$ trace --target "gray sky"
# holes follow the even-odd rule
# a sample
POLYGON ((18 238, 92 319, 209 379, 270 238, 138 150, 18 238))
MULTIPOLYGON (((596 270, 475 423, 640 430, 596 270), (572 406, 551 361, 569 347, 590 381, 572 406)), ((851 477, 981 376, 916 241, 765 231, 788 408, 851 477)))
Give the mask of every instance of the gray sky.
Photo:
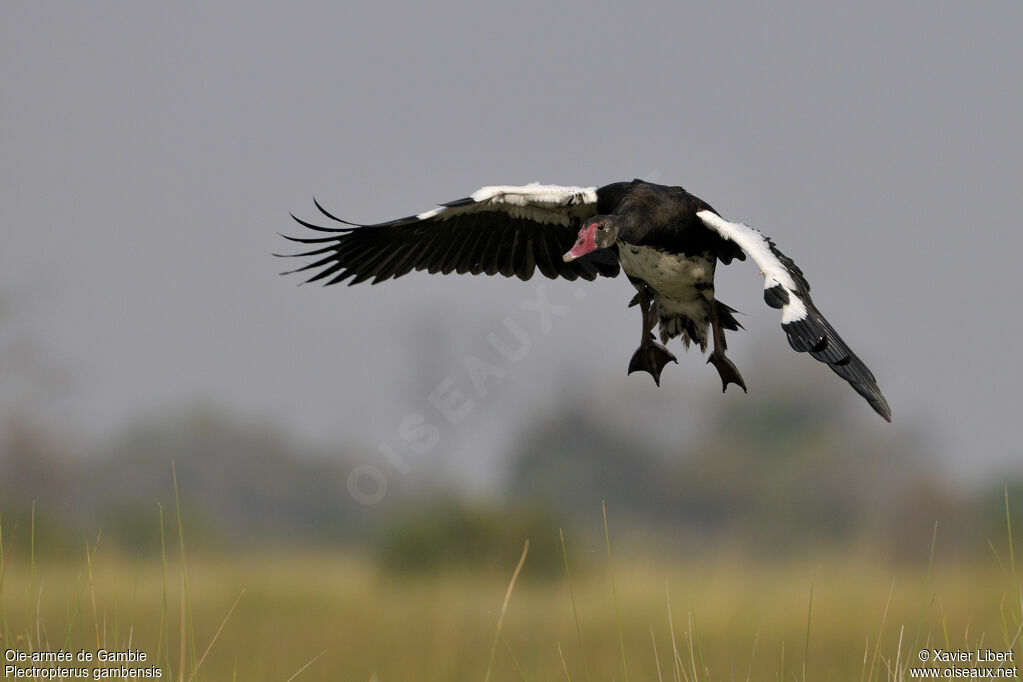
MULTIPOLYGON (((273 419, 313 439, 397 443, 396 426, 407 412, 432 410, 426 396, 445 377, 469 391, 462 360, 467 353, 494 359, 485 337, 511 315, 533 334, 533 347, 457 429, 445 430, 446 444, 482 468, 480 449, 499 455, 511 429, 556 400, 567 372, 585 376, 592 387, 638 400, 657 395, 646 377, 624 377, 640 324, 625 279, 596 283, 578 300, 572 283, 547 282, 547 297, 572 308, 545 336, 521 300, 536 296, 536 281, 414 275, 378 287, 298 288, 269 253, 286 249, 276 232, 293 232, 287 212, 313 217, 312 195, 345 217, 372 222, 420 211, 488 184, 548 183, 591 185, 639 177, 687 187, 726 216, 760 227, 805 269, 819 306, 877 375, 897 419, 890 428, 827 369, 789 351, 775 312, 763 305, 755 267, 740 263, 719 272, 719 298, 745 312, 747 332, 729 340, 753 392, 772 390, 748 370, 753 361, 815 373, 847 399, 866 429, 932 429, 936 458, 969 475, 1019 463, 1020 308, 1023 195, 1023 50, 1017 37, 1023 11, 1019 3, 712 3, 431 3, 307 3, 255 8, 249 3, 18 3, 7 7, 0 28, 0 220, 0 289, 19 310, 15 324, 74 374, 74 383, 47 413, 55 424, 100 435, 115 432, 131 418, 199 398, 273 419)), ((692 353, 665 371, 666 392, 704 397, 719 379, 692 353)))

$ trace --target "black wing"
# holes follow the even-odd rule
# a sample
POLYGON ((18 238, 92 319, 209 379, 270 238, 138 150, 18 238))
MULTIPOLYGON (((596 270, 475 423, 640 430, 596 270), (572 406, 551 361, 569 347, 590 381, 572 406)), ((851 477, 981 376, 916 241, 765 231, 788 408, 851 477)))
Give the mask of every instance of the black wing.
POLYGON ((324 281, 325 286, 351 279, 349 285, 369 280, 374 284, 418 270, 445 274, 460 273, 514 276, 528 281, 537 268, 545 277, 594 280, 597 276, 616 276, 620 270, 615 252, 606 249, 567 264, 561 256, 574 245, 580 221, 596 213, 596 189, 533 184, 522 186, 484 187, 466 198, 442 204, 439 208, 402 219, 371 225, 357 225, 337 218, 315 203, 325 217, 350 227, 326 228, 295 218, 297 222, 314 231, 330 233, 330 236, 305 238, 285 237, 293 241, 316 246, 313 250, 287 256, 319 258, 291 272, 313 271, 307 282, 324 281))
POLYGON ((890 422, 891 411, 871 371, 853 352, 815 306, 810 296, 810 286, 799 267, 788 257, 778 250, 772 241, 755 229, 740 223, 728 222, 713 211, 706 210, 696 213, 707 227, 737 244, 750 255, 765 275, 764 297, 768 305, 782 311, 782 327, 792 348, 799 352, 809 352, 812 357, 826 364, 863 396, 877 413, 890 422))

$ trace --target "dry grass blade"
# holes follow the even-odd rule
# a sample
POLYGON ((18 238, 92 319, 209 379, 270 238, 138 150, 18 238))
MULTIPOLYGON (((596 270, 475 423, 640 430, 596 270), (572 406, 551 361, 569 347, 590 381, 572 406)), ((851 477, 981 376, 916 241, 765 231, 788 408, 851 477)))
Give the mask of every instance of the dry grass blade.
POLYGON ((804 649, 804 655, 802 669, 802 674, 803 682, 807 682, 807 666, 809 647, 813 600, 813 591, 814 587, 811 582, 807 617, 806 634, 804 649))
MULTIPOLYGON (((934 521, 931 544, 928 562, 928 566, 924 582, 924 600, 921 605, 918 615, 912 646, 913 651, 919 651, 919 640, 925 616, 927 606, 933 604, 933 599, 929 597, 936 545, 938 526, 938 522, 934 521)), ((908 668, 912 663, 912 658, 907 658, 905 667, 908 668)), ((905 675, 907 671, 903 670, 899 674, 905 675)))
POLYGON ((666 595, 666 599, 669 627, 673 650, 674 671, 675 679, 679 682, 683 681, 688 682, 688 677, 681 659, 677 643, 677 637, 674 628, 673 621, 669 586, 666 579, 665 585, 666 595))
MULTIPOLYGON (((35 551, 36 529, 35 502, 33 499, 31 507, 30 536, 30 566, 29 595, 36 593, 36 558, 35 551)), ((39 630, 41 621, 41 614, 39 610, 39 599, 37 598, 37 605, 34 620, 36 627, 36 634, 37 642, 40 638, 40 634, 39 630)), ((27 635, 31 636, 31 626, 27 635)))
POLYGON ((3 533, 3 517, 0 513, 0 596, 3 596, 3 589, 7 566, 8 551, 5 551, 3 533))
POLYGON ((873 680, 876 672, 876 664, 878 659, 882 637, 894 589, 894 579, 890 587, 876 641, 874 653, 870 666, 868 681, 873 680))
POLYGON ((183 568, 182 587, 179 603, 180 609, 180 640, 179 663, 179 679, 183 682, 185 680, 187 641, 187 590, 185 586, 184 570, 183 568))
POLYGON ((651 625, 650 630, 653 649, 655 661, 656 669, 657 667, 658 681, 663 682, 661 667, 658 654, 655 635, 653 625, 651 625))
POLYGON ((623 631, 619 605, 614 575, 614 569, 606 509, 606 504, 602 501, 602 508, 605 538, 607 550, 609 571, 618 632, 619 645, 623 675, 625 682, 629 680, 623 631))
POLYGON ((754 663, 756 651, 760 633, 759 629, 755 635, 751 655, 750 663, 748 669, 747 675, 746 682, 751 682, 752 676, 752 671, 754 663))
POLYGON ((187 558, 181 507, 176 470, 176 464, 172 459, 171 464, 181 565, 182 590, 180 603, 181 621, 180 634, 181 638, 180 657, 179 661, 180 669, 179 679, 184 682, 188 656, 191 652, 191 661, 197 660, 195 637, 195 630, 191 621, 189 586, 187 567, 187 558))
POLYGON ((567 550, 563 529, 559 529, 562 553, 568 585, 577 637, 580 651, 580 655, 582 659, 585 679, 590 682, 589 664, 587 660, 577 608, 573 583, 568 561, 567 550))
POLYGON ((695 655, 694 642, 694 631, 693 614, 691 610, 688 614, 688 637, 690 657, 692 668, 694 682, 698 682, 699 678, 695 655))
POLYGON ((285 682, 292 682, 303 672, 307 669, 315 662, 324 656, 328 652, 325 650, 310 660, 300 668, 290 677, 285 682))
POLYGON ((568 682, 571 682, 571 676, 568 669, 564 656, 560 642, 557 642, 557 649, 559 654, 559 658, 565 675, 568 682))
POLYGON ((208 646, 200 658, 188 679, 190 682, 195 676, 216 642, 227 623, 245 592, 244 588, 235 600, 228 612, 215 633, 208 646))
POLYGON ((499 615, 490 653, 487 671, 485 678, 485 682, 489 682, 491 675, 497 646, 503 626, 504 617, 514 588, 527 556, 529 547, 529 540, 526 539, 518 564, 509 583, 499 615))
POLYGON ((513 664, 520 678, 523 682, 527 682, 527 679, 523 670, 508 640, 501 634, 500 640, 504 643, 513 664))
POLYGON ((99 630, 93 573, 92 553, 87 542, 85 546, 85 551, 87 563, 87 570, 93 619, 95 633, 96 645, 97 651, 101 646, 99 630))
POLYGON ((900 627, 900 631, 897 649, 896 653, 895 670, 895 674, 901 678, 901 670, 900 668, 903 638, 904 632, 904 626, 900 627))

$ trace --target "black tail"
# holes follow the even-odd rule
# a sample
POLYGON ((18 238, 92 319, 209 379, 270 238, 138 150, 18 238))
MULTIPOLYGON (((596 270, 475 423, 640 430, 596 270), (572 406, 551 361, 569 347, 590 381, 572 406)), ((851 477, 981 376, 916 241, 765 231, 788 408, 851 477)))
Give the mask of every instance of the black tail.
POLYGON ((738 311, 720 301, 716 300, 714 302, 717 309, 718 318, 721 325, 724 329, 735 331, 744 327, 734 318, 733 313, 740 313, 738 311))

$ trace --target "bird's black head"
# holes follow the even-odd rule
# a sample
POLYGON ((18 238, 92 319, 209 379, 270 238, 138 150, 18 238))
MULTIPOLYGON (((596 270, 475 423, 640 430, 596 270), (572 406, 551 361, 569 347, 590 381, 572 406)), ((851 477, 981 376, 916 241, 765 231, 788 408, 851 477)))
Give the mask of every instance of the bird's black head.
POLYGON ((612 246, 618 238, 619 228, 615 216, 605 215, 588 218, 580 227, 577 240, 571 249, 563 255, 563 261, 569 262, 594 251, 612 246))

